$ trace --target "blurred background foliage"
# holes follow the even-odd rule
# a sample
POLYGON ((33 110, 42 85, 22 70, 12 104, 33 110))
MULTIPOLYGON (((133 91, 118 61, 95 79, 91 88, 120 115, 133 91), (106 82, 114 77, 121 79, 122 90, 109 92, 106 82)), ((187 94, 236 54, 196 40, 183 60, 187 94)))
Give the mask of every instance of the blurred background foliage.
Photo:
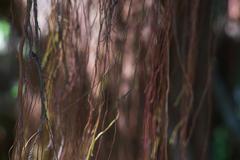
POLYGON ((17 91, 18 85, 17 87, 18 75, 18 65, 16 57, 17 45, 18 38, 16 28, 12 22, 11 13, 11 6, 10 8, 12 2, 8 0, 0 0, 0 160, 4 160, 8 159, 8 151, 13 143, 14 135, 14 129, 16 117, 16 105, 17 91))

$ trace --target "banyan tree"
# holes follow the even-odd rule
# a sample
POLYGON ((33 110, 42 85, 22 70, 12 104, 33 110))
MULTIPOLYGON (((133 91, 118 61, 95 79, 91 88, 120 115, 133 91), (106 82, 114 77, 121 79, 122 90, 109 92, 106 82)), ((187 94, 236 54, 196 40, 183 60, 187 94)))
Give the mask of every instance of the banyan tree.
POLYGON ((14 4, 22 10, 21 23, 21 39, 19 43, 17 56, 19 64, 18 100, 17 105, 19 111, 16 129, 16 136, 12 147, 9 152, 10 159, 20 160, 31 159, 86 160, 135 160, 206 159, 209 152, 208 140, 211 121, 212 100, 212 72, 214 68, 214 55, 216 48, 216 38, 212 28, 218 9, 214 4, 215 0, 44 0, 16 0, 14 4))

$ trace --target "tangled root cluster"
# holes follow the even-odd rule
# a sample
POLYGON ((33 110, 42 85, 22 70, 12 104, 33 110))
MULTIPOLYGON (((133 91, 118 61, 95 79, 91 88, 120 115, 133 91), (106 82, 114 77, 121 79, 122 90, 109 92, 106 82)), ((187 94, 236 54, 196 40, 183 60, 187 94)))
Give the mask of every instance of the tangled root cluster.
POLYGON ((16 138, 11 153, 11 159, 80 159, 84 160, 97 159, 119 159, 131 160, 142 159, 146 160, 169 159, 174 159, 174 155, 179 155, 180 159, 188 159, 188 146, 192 145, 191 141, 196 135, 200 147, 195 147, 196 153, 204 157, 207 147, 208 132, 211 109, 209 102, 213 44, 213 38, 211 32, 211 18, 212 2, 208 0, 51 0, 49 15, 45 18, 48 22, 46 36, 42 35, 38 20, 38 15, 41 10, 38 6, 38 0, 27 0, 25 18, 23 28, 24 33, 20 45, 21 51, 18 55, 20 72, 18 99, 19 117, 16 129, 16 138), (199 121, 199 116, 205 116, 204 121, 199 121), (26 53, 28 58, 23 58, 26 53), (199 134, 193 134, 200 130, 199 134))

